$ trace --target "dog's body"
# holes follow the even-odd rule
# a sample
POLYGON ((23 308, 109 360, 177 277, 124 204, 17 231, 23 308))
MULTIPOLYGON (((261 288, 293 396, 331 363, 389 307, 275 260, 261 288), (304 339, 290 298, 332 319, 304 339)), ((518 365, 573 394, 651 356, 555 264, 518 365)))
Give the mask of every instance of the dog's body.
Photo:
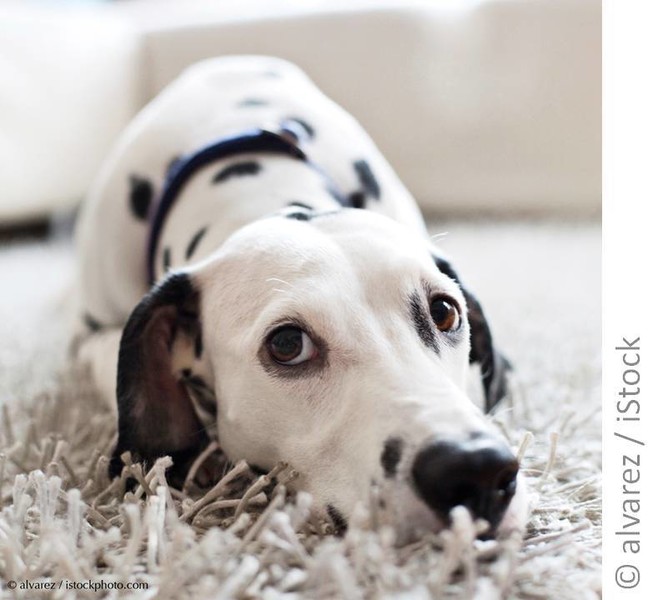
POLYGON ((516 467, 514 458, 465 395, 468 361, 480 363, 488 408, 503 396, 506 365, 494 350, 486 321, 475 298, 461 287, 450 264, 431 247, 416 203, 361 127, 348 114, 324 96, 295 66, 273 58, 237 57, 207 61, 188 70, 136 118, 110 158, 84 210, 79 227, 83 315, 91 334, 79 350, 108 399, 119 398, 119 439, 112 469, 118 470, 117 456, 126 449, 147 460, 169 453, 183 466, 213 436, 232 460, 243 458, 264 469, 284 459, 301 471, 300 483, 334 516, 350 512, 357 501, 366 499, 373 480, 389 490, 399 531, 406 533, 443 524, 451 507, 461 502, 495 525, 523 521, 521 493, 514 494, 516 467), (476 500, 445 493, 447 478, 475 491, 476 500), (484 461, 489 472, 462 476, 484 461))

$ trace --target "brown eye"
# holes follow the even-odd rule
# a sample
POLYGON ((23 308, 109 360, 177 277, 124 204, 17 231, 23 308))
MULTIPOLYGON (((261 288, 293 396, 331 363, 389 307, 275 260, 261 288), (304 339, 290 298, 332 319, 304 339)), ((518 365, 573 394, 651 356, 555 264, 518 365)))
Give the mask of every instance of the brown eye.
POLYGON ((267 349, 272 359, 281 365, 292 366, 305 362, 314 358, 317 354, 317 349, 308 335, 308 334, 298 327, 291 325, 287 325, 279 328, 272 332, 267 339, 266 344, 267 349))
POLYGON ((454 331, 458 329, 461 323, 461 318, 456 305, 453 300, 443 297, 437 297, 430 302, 430 313, 438 329, 443 332, 454 331))

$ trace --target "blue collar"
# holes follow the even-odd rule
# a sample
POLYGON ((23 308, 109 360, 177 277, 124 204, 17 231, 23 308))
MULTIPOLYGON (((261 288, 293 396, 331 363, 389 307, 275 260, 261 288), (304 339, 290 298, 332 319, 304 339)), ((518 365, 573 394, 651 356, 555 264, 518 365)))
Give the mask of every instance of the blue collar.
POLYGON ((150 213, 150 228, 147 251, 147 263, 149 283, 155 283, 155 255, 159 239, 167 217, 182 190, 194 174, 201 168, 213 162, 232 156, 246 153, 263 152, 287 155, 291 158, 308 162, 308 158, 290 136, 263 129, 253 129, 232 137, 222 138, 177 161, 167 174, 161 195, 150 213))

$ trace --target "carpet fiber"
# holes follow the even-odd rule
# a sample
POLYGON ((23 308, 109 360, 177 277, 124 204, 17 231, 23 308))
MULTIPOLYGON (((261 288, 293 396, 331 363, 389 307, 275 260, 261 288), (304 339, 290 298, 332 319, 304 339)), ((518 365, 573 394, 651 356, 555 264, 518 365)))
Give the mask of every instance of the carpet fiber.
POLYGON ((166 486, 167 459, 161 459, 148 474, 127 459, 123 477, 111 483, 105 474, 115 428, 84 375, 67 364, 67 348, 73 310, 73 254, 69 242, 7 244, 0 249, 0 311, 0 401, 2 408, 0 435, 0 582, 3 598, 257 598, 554 598, 562 600, 600 598, 601 522, 600 455, 600 234, 598 224, 452 222, 436 225, 437 241, 452 256, 465 282, 476 291, 492 322, 495 336, 516 367, 512 396, 495 415, 495 420, 522 456, 522 466, 530 482, 533 510, 525 533, 494 541, 474 541, 477 534, 467 515, 457 510, 452 529, 400 548, 375 509, 377 491, 344 537, 333 536, 329 524, 308 518, 308 496, 286 497, 286 483, 295 477, 294 466, 280 465, 271 475, 258 477, 242 464, 225 468, 225 475, 211 490, 200 490, 190 483, 182 494, 166 486), (141 484, 129 493, 123 488, 128 476, 141 484))

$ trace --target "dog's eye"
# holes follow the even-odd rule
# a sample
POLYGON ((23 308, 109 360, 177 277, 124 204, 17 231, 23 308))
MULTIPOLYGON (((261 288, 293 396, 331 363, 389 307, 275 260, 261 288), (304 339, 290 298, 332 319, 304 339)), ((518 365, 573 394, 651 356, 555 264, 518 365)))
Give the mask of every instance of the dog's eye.
POLYGON ((458 329, 461 323, 461 319, 459 311, 454 301, 448 298, 440 296, 433 299, 430 304, 430 313, 438 329, 443 332, 454 331, 458 329))
POLYGON ((275 330, 268 338, 266 344, 269 353, 273 360, 282 365, 292 366, 305 362, 313 358, 317 355, 317 349, 306 332, 296 326, 286 325, 275 330))

